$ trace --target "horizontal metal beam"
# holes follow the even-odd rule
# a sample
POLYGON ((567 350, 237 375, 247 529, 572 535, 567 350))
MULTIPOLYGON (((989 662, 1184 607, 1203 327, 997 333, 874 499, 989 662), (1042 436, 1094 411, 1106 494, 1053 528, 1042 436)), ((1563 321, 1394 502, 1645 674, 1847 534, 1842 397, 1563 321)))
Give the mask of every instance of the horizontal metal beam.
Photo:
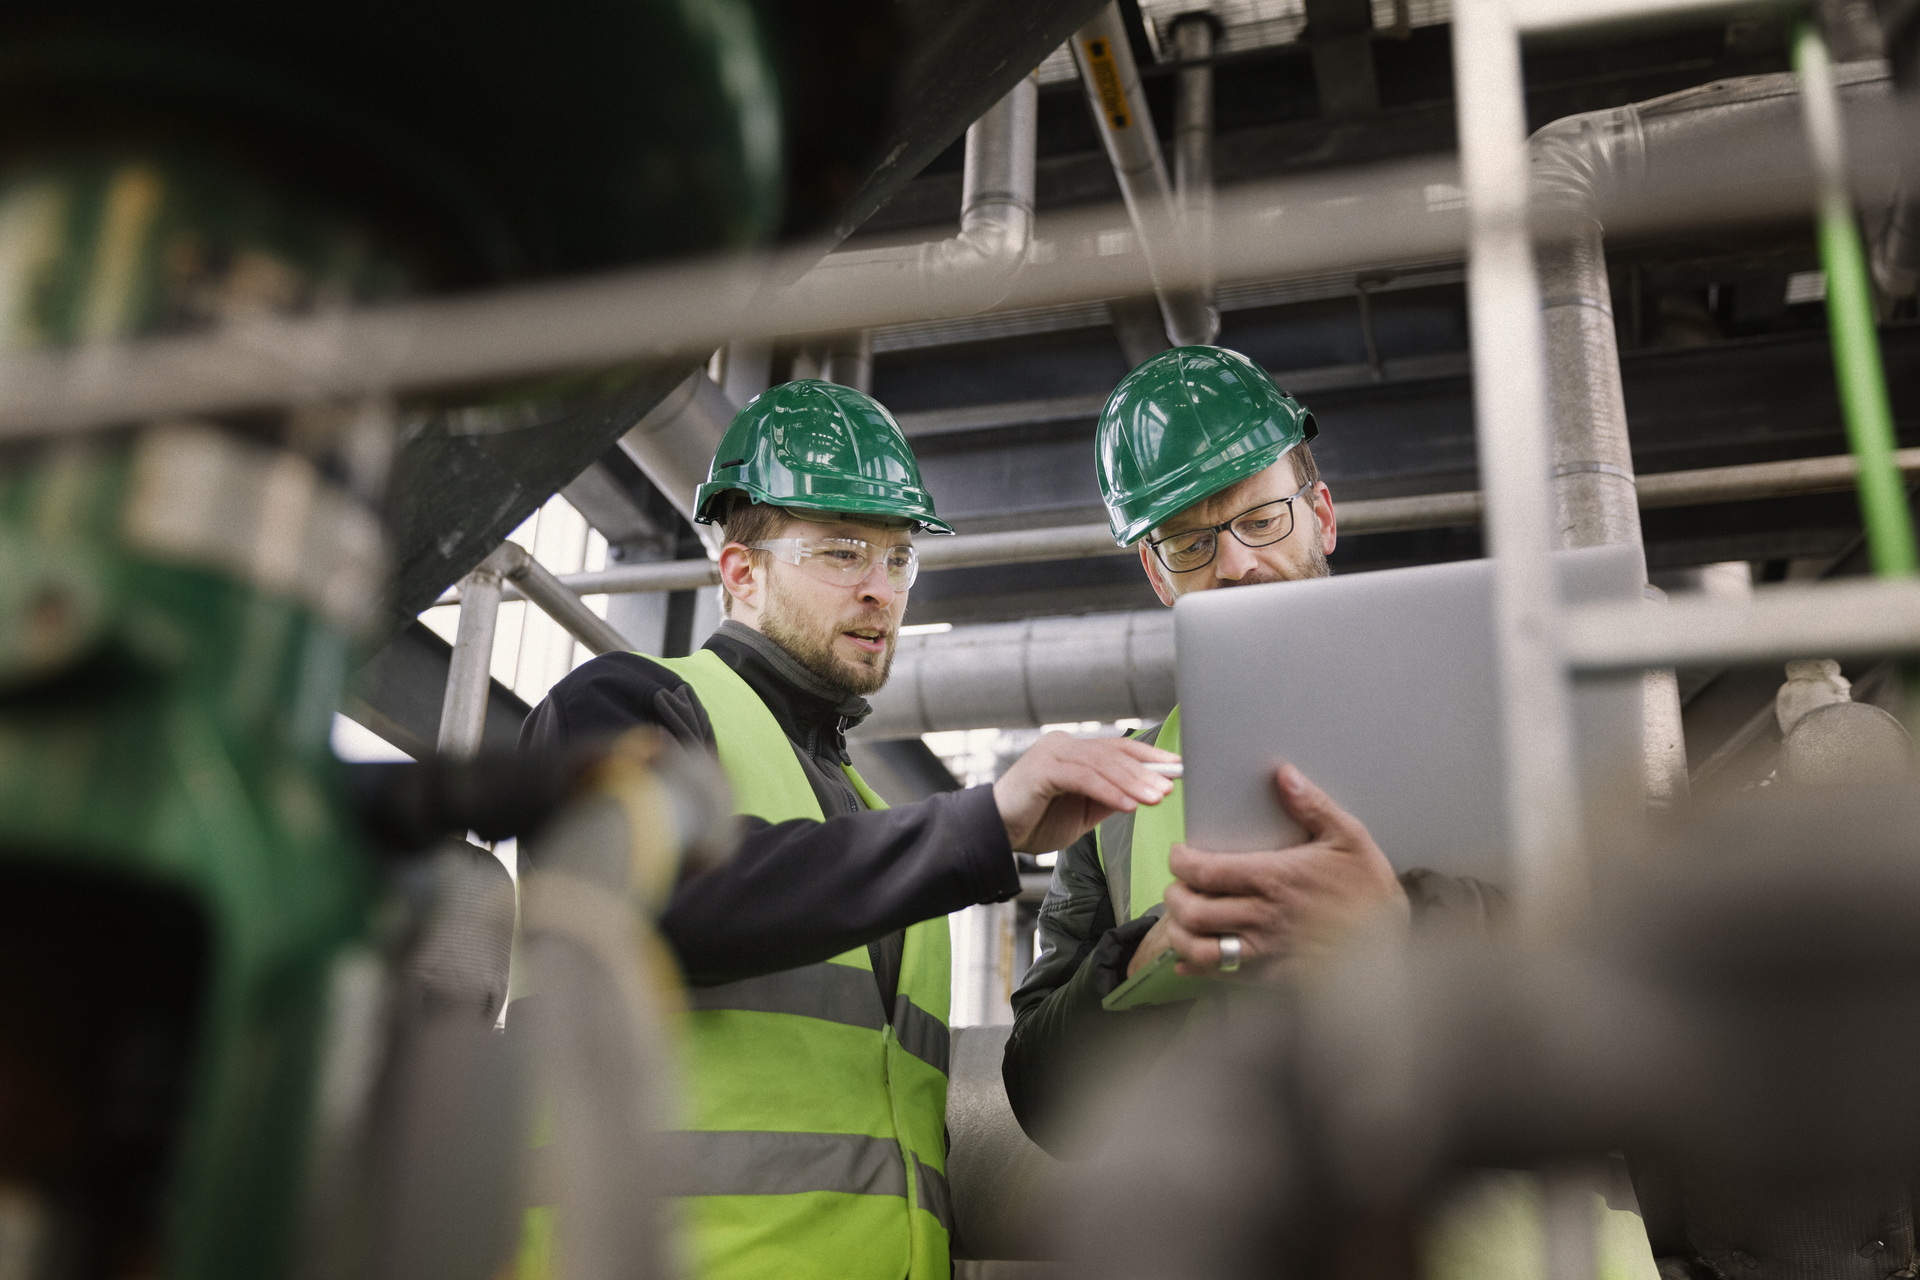
POLYGON ((1568 666, 1577 671, 1610 672, 1675 666, 1700 667, 1804 658, 1844 658, 1920 651, 1920 581, 1866 580, 1757 589, 1750 600, 1726 600, 1703 595, 1675 598, 1665 605, 1635 603, 1584 606, 1562 614, 1560 650, 1568 666))
MULTIPOLYGON (((1108 398, 1104 395, 1085 394, 897 414, 896 418, 905 435, 915 439, 977 431, 1096 419, 1108 398)), ((1364 363, 1275 372, 1274 377, 1289 393, 1298 396, 1333 390, 1369 387, 1427 379, 1468 376, 1471 371, 1470 359, 1464 352, 1387 360, 1378 370, 1364 363)))
MULTIPOLYGON (((1856 463, 1850 454, 1645 475, 1638 479, 1639 503, 1644 508, 1666 508, 1846 490, 1853 484, 1856 463)), ((921 567, 931 570, 1135 554, 1133 548, 1116 546, 1105 523, 1093 523, 924 540, 920 545, 921 567)), ((1485 506, 1478 490, 1341 502, 1336 508, 1341 532, 1363 534, 1472 525, 1481 522, 1485 506)), ((594 572, 563 575, 555 580, 577 596, 700 589, 720 582, 717 563, 696 559, 624 565, 594 572)), ((1920 447, 1897 451, 1896 463, 1909 478, 1920 478, 1920 447)), ((439 604, 458 604, 457 589, 441 597, 439 604)))

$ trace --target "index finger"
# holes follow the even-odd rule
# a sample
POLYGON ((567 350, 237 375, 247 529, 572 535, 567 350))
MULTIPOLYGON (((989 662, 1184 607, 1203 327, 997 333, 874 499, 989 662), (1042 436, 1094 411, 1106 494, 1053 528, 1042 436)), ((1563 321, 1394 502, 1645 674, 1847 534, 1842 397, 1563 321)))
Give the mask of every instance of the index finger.
POLYGON ((1169 763, 1181 762, 1181 756, 1139 740, 1130 738, 1106 739, 1119 745, 1128 753, 1137 759, 1148 762, 1169 763))

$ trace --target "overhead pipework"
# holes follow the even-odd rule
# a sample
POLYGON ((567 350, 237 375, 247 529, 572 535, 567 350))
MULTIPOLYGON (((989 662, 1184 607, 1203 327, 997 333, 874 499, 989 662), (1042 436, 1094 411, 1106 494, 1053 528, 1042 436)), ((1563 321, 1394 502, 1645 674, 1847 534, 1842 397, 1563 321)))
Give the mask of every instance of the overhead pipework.
POLYGON ((1175 346, 1211 344, 1219 333, 1219 314, 1202 291, 1192 287, 1205 271, 1199 252, 1183 238, 1180 217, 1118 4, 1110 4, 1073 36, 1072 47, 1092 114, 1115 173, 1132 226, 1152 279, 1168 336, 1175 346))
MULTIPOLYGON (((731 399, 702 369, 694 372, 620 438, 619 446, 683 516, 692 522, 694 491, 705 481, 711 461, 737 408, 731 399)), ((712 554, 719 552, 712 526, 693 524, 712 554)))
POLYGON ((926 317, 984 311, 1003 300, 1027 257, 1033 235, 1038 112, 1037 80, 1030 74, 966 131, 960 233, 946 239, 902 246, 834 252, 780 294, 774 305, 801 323, 815 308, 839 309, 848 299, 915 297, 923 299, 926 317))
MULTIPOLYGON (((1660 183, 1663 174, 1716 141, 1744 155, 1738 140, 1789 129, 1797 123, 1798 93, 1790 76, 1772 76, 1689 90, 1649 102, 1562 118, 1535 132, 1529 146, 1546 361, 1556 548, 1642 544, 1640 516, 1604 246, 1606 212, 1660 183)), ((1671 668, 1647 672, 1644 702, 1647 792, 1659 803, 1685 798, 1687 772, 1677 682, 1671 668)))

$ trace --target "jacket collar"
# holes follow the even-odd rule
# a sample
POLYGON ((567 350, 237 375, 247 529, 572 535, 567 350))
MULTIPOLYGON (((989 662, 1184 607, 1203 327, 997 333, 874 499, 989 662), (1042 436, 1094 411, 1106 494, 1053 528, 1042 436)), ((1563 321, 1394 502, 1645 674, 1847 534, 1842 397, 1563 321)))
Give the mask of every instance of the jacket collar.
POLYGON ((803 741, 815 732, 831 735, 837 755, 843 755, 843 732, 861 723, 872 711, 866 699, 821 680, 774 641, 737 621, 725 620, 702 647, 711 650, 754 689, 792 738, 803 741))

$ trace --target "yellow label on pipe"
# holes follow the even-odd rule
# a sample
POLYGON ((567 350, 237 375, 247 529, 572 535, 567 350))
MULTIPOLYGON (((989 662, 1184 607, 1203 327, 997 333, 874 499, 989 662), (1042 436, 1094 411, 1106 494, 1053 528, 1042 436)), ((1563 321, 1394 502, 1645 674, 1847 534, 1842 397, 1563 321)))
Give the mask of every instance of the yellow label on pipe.
POLYGON ((1093 83, 1110 127, 1118 131, 1132 126, 1134 121, 1108 39, 1103 36, 1083 41, 1084 52, 1093 83))

